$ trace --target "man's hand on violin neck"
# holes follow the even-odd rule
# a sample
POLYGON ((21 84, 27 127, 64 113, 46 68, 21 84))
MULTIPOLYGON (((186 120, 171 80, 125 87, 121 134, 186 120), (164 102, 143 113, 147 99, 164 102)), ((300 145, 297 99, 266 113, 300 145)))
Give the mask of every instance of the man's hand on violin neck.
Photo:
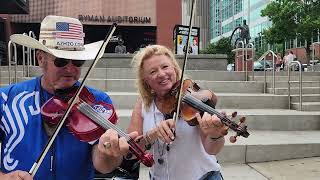
POLYGON ((175 123, 173 119, 169 119, 160 122, 157 127, 157 134, 160 139, 168 144, 170 144, 173 140, 174 142, 175 137, 174 133, 175 127, 175 123))
POLYGON ((196 117, 199 123, 199 127, 204 134, 211 137, 216 137, 225 136, 228 132, 228 127, 223 124, 220 119, 215 115, 211 115, 206 112, 205 112, 202 117, 201 117, 199 113, 196 114, 196 117))
POLYGON ((1 172, 0 173, 0 179, 3 180, 33 180, 32 176, 27 172, 19 170, 18 170, 5 174, 1 172))

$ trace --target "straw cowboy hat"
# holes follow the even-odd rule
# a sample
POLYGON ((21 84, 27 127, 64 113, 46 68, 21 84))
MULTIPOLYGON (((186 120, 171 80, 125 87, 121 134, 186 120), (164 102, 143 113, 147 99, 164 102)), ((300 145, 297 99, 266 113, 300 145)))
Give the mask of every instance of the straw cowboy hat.
MULTIPOLYGON (((67 17, 49 15, 45 17, 41 23, 39 41, 26 35, 20 34, 15 34, 10 36, 11 41, 17 44, 32 48, 41 50, 51 54, 58 58, 62 58, 76 60, 93 60, 96 56, 101 45, 102 45, 103 41, 100 41, 84 45, 84 38, 83 27, 81 23, 78 19, 67 17)), ((102 51, 99 55, 99 59, 103 55, 106 44, 105 44, 102 51)))

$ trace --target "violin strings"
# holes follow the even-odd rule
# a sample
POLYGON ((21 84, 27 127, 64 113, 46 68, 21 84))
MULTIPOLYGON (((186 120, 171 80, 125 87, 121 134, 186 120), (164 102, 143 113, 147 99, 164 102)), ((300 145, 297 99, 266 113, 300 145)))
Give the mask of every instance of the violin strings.
POLYGON ((106 129, 112 129, 116 130, 119 135, 126 138, 127 141, 131 141, 133 139, 125 133, 119 128, 115 125, 110 122, 110 121, 106 119, 94 110, 90 105, 85 102, 82 102, 78 107, 79 110, 85 114, 91 117, 88 118, 90 118, 95 122, 106 129))
POLYGON ((243 131, 242 127, 237 125, 237 124, 226 117, 222 115, 217 111, 213 108, 204 103, 200 100, 196 98, 189 94, 186 94, 183 100, 192 106, 199 107, 200 107, 201 110, 205 112, 209 112, 210 114, 214 114, 223 121, 232 126, 228 126, 233 130, 238 131, 238 128, 240 128, 242 132, 243 131))

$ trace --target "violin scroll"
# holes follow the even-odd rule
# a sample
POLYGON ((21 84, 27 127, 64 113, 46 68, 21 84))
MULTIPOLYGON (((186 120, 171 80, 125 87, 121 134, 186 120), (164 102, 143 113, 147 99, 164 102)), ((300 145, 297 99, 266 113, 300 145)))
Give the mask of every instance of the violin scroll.
MULTIPOLYGON (((244 133, 241 133, 237 132, 236 135, 232 136, 229 137, 229 141, 232 143, 235 143, 237 141, 237 137, 239 136, 243 136, 243 137, 247 136, 248 138, 249 134, 248 137, 246 133, 245 133, 247 130, 247 126, 244 124, 246 119, 245 117, 241 117, 240 119, 239 117, 239 123, 237 124, 239 128, 239 129, 243 129, 244 131, 244 133)), ((233 117, 230 119, 234 119, 236 116, 237 112, 233 112, 231 116, 233 117)))

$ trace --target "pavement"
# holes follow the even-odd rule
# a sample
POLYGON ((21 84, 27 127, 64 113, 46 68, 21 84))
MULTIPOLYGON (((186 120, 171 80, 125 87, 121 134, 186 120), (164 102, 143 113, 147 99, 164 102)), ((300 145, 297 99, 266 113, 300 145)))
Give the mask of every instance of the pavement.
MULTIPOLYGON (((222 173, 225 180, 320 180, 320 157, 312 157, 314 158, 292 159, 291 160, 275 161, 258 163, 240 164, 222 164, 222 173)), ((148 180, 148 168, 141 168, 140 173, 140 180, 148 180)))

